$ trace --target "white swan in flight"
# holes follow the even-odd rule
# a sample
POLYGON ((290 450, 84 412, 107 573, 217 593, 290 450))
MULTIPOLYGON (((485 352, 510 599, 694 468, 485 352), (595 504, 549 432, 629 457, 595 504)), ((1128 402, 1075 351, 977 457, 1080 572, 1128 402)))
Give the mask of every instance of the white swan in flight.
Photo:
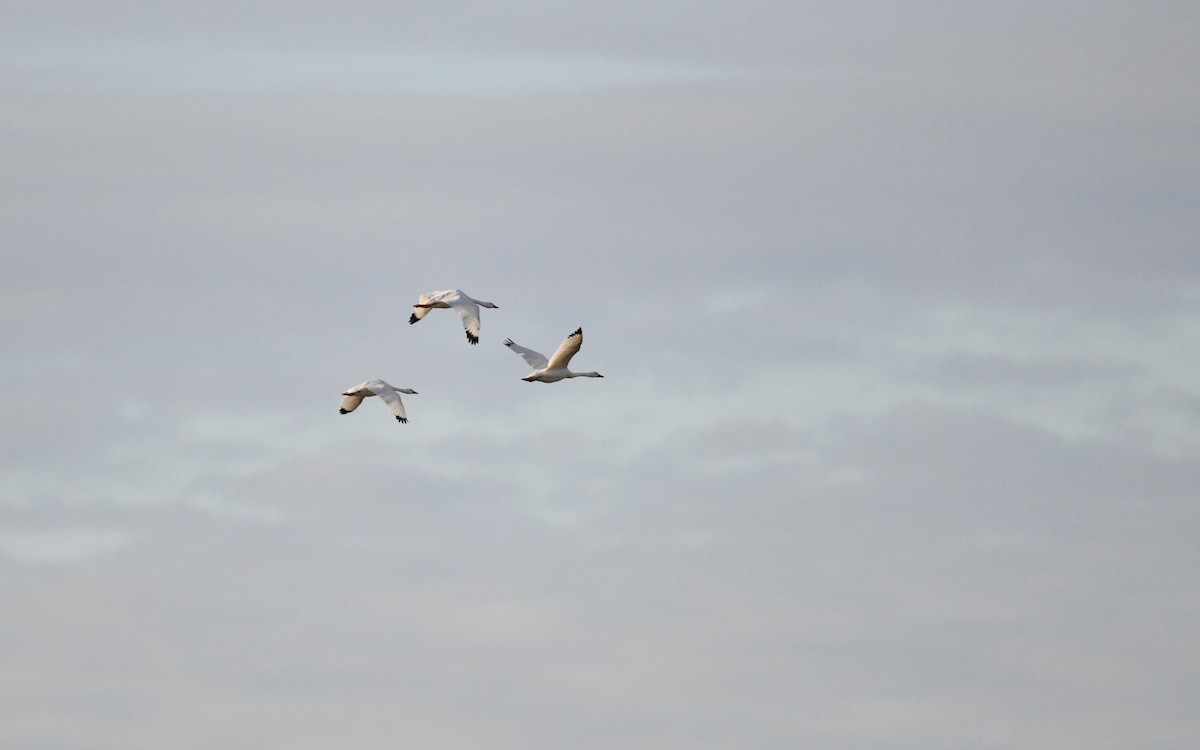
POLYGON ((583 340, 583 329, 579 328, 574 332, 566 337, 549 360, 544 355, 516 344, 510 339, 506 339, 504 344, 516 353, 520 354, 535 371, 521 379, 528 382, 556 382, 565 378, 586 377, 600 378, 604 376, 596 372, 574 372, 569 370, 567 366, 572 357, 580 350, 583 340))
POLYGON ((421 295, 418 303, 414 307, 408 323, 415 324, 420 320, 433 308, 452 308, 457 311, 464 327, 468 341, 473 345, 478 343, 481 326, 479 307, 498 309, 493 303, 474 299, 460 290, 445 290, 421 295))
POLYGON ((417 391, 406 388, 397 388, 382 380, 374 379, 345 390, 342 394, 343 398, 339 410, 342 415, 353 411, 360 405, 364 398, 372 396, 379 396, 388 406, 391 412, 400 423, 407 423, 407 417, 399 393, 417 395, 417 391))

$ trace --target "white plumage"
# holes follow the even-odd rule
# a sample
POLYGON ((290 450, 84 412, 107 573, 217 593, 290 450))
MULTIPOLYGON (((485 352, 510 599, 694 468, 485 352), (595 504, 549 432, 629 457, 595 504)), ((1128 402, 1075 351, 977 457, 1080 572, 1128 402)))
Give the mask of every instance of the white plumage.
POLYGON ((397 388, 380 379, 374 379, 363 383, 344 391, 340 407, 340 413, 345 414, 353 411, 362 403, 363 399, 372 396, 379 396, 399 422, 404 423, 408 421, 399 393, 417 395, 417 391, 405 388, 397 388))
POLYGON ((410 324, 415 324, 420 320, 433 308, 453 308, 458 313, 464 327, 468 341, 473 345, 478 343, 481 328, 480 307, 499 309, 494 303, 473 299, 460 290, 445 290, 421 295, 417 304, 413 305, 413 310, 409 320, 410 324))
POLYGON ((568 363, 581 347, 583 340, 583 333, 581 327, 565 338, 556 351, 549 359, 537 352, 516 344, 509 338, 503 343, 512 350, 522 356, 535 371, 521 379, 528 382, 556 382, 563 379, 579 377, 590 377, 599 378, 604 376, 596 372, 573 372, 568 369, 568 363))

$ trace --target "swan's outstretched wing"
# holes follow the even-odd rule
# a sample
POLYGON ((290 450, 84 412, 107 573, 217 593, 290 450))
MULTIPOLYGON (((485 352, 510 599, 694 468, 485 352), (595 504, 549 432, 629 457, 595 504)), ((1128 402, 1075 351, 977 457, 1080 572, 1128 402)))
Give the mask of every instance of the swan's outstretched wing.
POLYGON ((339 411, 342 415, 353 411, 363 402, 363 396, 359 395, 350 395, 344 394, 340 406, 339 411))
POLYGON ((583 339, 583 333, 580 327, 577 330, 565 338, 556 351, 551 357, 547 368, 553 370, 562 369, 566 368, 571 358, 578 352, 581 347, 583 339))
POLYGON ((516 344, 509 338, 504 341, 505 346, 522 356, 529 366, 535 369, 544 369, 548 366, 548 361, 544 355, 532 350, 516 344))
MULTIPOLYGON (((414 306, 408 323, 414 324, 427 315, 432 308, 428 307, 416 307, 414 306)), ((429 303, 439 292, 432 294, 421 294, 417 303, 423 305, 429 303)))
POLYGON ((462 322, 468 341, 473 345, 478 343, 481 326, 479 307, 474 301, 462 294, 456 294, 452 297, 448 296, 444 299, 458 314, 462 322))
POLYGON ((388 406, 391 412, 399 422, 404 423, 408 422, 405 410, 399 395, 391 386, 386 383, 380 382, 373 382, 368 388, 383 400, 388 406))

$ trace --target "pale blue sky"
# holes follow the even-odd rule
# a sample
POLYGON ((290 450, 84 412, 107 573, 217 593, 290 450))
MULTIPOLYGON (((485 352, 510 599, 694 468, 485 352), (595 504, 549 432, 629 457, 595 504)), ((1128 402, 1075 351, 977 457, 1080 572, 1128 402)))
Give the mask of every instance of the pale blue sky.
POLYGON ((1199 584, 1200 254, 1197 39, 1200 14, 1190 3, 805 3, 513 4, 174 4, 6 3, 0 18, 0 415, 0 746, 26 748, 730 748, 1189 748, 1200 742, 1199 584), (504 338, 547 352, 579 325, 587 339, 573 365, 606 378, 530 385, 504 338), (448 311, 406 323, 418 294, 454 286, 492 302, 475 348, 448 311), (339 416, 339 391, 376 376, 417 391, 401 426, 376 402, 339 416))

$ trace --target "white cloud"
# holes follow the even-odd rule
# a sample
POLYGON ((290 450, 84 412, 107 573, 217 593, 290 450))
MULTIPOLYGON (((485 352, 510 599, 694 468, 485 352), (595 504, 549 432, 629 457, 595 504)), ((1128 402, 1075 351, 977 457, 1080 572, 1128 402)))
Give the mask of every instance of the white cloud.
POLYGON ((0 552, 21 563, 65 565, 92 559, 117 551, 129 543, 133 537, 124 531, 107 529, 58 528, 54 529, 25 530, 9 529, 0 532, 0 552))

